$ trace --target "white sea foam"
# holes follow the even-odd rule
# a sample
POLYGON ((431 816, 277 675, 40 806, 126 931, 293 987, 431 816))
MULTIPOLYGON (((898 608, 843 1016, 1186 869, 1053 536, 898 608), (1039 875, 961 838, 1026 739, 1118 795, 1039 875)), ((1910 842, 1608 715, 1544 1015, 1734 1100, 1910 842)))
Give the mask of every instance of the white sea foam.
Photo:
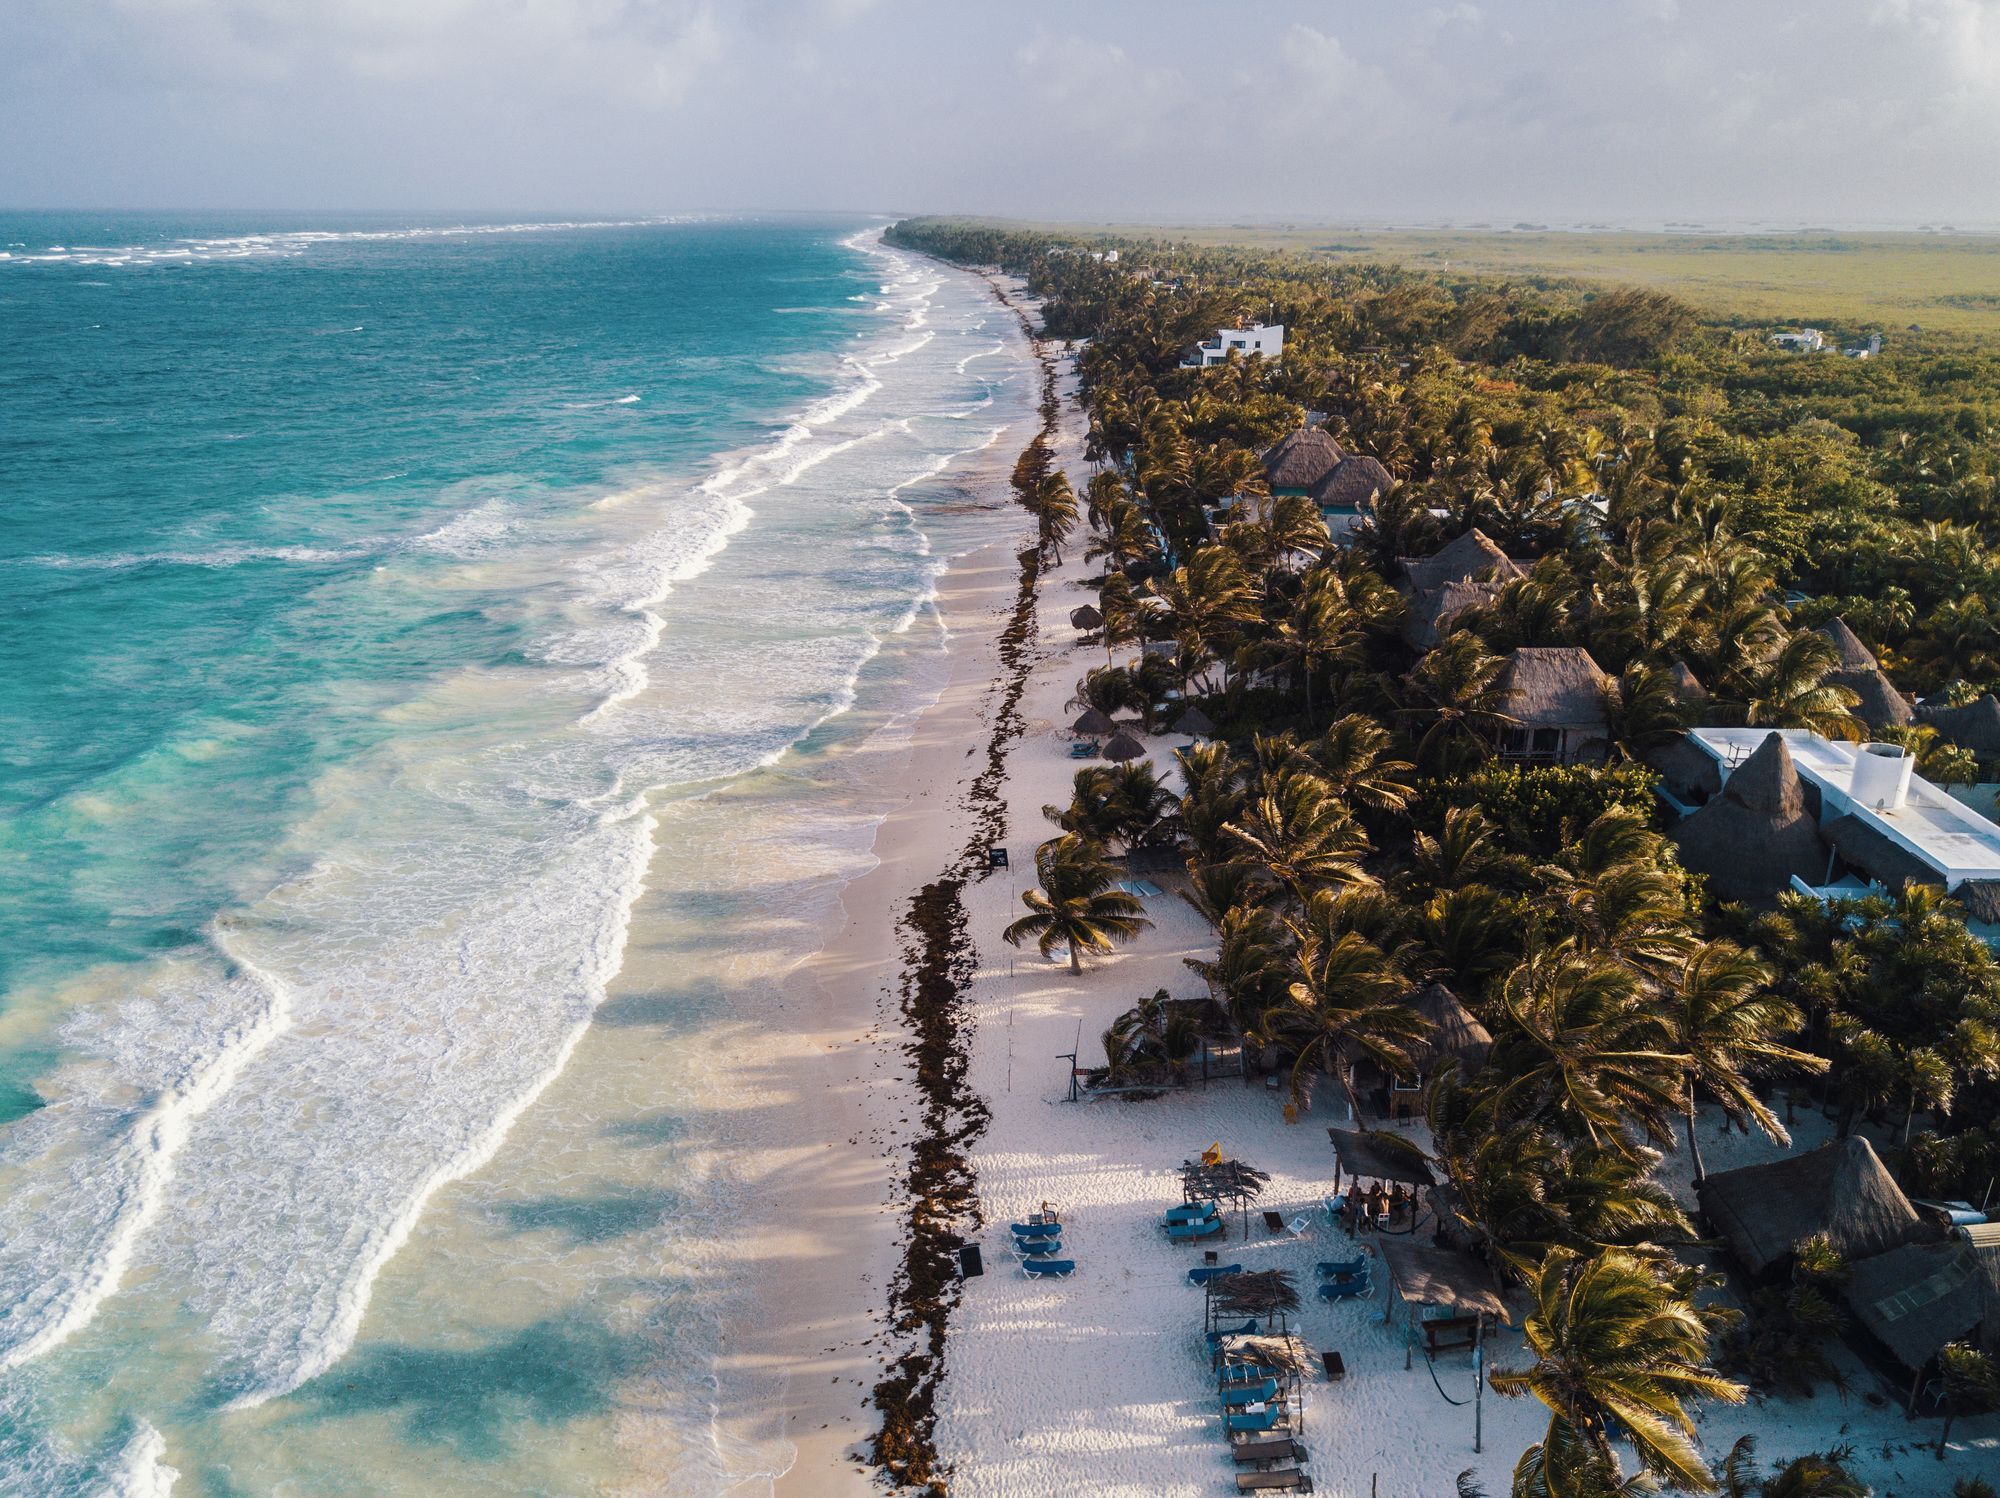
POLYGON ((166 1442, 161 1433, 149 1422, 141 1420, 114 1465, 100 1498, 168 1498, 181 1473, 165 1462, 166 1442))

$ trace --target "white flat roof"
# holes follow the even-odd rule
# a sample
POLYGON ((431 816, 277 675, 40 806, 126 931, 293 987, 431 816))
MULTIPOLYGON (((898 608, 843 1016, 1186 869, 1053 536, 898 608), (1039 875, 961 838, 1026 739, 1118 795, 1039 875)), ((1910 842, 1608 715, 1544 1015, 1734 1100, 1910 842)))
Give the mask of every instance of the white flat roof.
MULTIPOLYGON (((1881 810, 1855 802, 1850 793, 1857 747, 1839 744, 1806 730, 1779 730, 1800 775, 1822 790, 1822 822, 1851 813, 1937 870, 1949 890, 1972 878, 2000 878, 2000 828, 1922 778, 1912 775, 1905 805, 1894 810, 1881 810)), ((1773 730, 1754 727, 1704 727, 1690 730, 1689 737, 1717 759, 1725 776, 1763 744, 1773 730)))

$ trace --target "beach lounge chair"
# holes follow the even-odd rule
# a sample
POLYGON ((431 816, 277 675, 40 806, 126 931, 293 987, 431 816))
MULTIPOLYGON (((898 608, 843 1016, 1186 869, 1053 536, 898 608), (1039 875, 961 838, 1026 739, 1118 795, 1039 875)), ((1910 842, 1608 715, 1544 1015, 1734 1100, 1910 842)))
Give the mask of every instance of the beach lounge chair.
POLYGON ((1171 1242, 1191 1242, 1221 1234, 1226 1226, 1220 1216, 1197 1220, 1166 1224, 1166 1233, 1171 1242))
POLYGON ((1218 1204, 1212 1200, 1170 1207, 1163 1215, 1163 1221, 1169 1224, 1215 1218, 1219 1216, 1218 1204))
POLYGON ((1275 1438, 1246 1440, 1231 1447, 1231 1458, 1237 1466, 1254 1466, 1286 1460, 1303 1462, 1309 1459, 1307 1449, 1288 1435, 1275 1438))
POLYGON ((1269 1432, 1280 1428, 1285 1422, 1284 1410, 1276 1406, 1268 1406, 1262 1410, 1225 1413, 1223 1418, 1226 1432, 1269 1432))
POLYGON ((1249 1319, 1239 1326, 1230 1328, 1219 1328, 1206 1334, 1208 1344, 1212 1351, 1226 1340, 1238 1336, 1256 1336, 1260 1330, 1259 1323, 1254 1319, 1249 1319))
POLYGON ((1069 757, 1077 760, 1091 759, 1097 757, 1100 747, 1095 741, 1075 741, 1069 747, 1069 757))
POLYGON ((1219 1385, 1226 1386, 1233 1384, 1254 1383, 1267 1378, 1279 1377, 1278 1369, 1268 1365, 1252 1363, 1239 1363, 1225 1366, 1219 1374, 1219 1385))
POLYGON ((1310 1494, 1314 1490, 1311 1477, 1300 1468, 1279 1468, 1268 1470, 1237 1473, 1237 1491, 1242 1492, 1267 1491, 1285 1491, 1310 1494))
POLYGON ((1365 1275, 1368 1271, 1368 1258, 1364 1255, 1358 1255, 1352 1259, 1341 1261, 1319 1261, 1316 1266, 1316 1274, 1322 1278, 1345 1277, 1357 1275, 1365 1275))
POLYGON ((1266 1379, 1259 1384, 1225 1388, 1218 1392, 1224 1408, 1239 1408, 1254 1404, 1263 1404, 1277 1398, 1280 1391, 1278 1383, 1273 1379, 1266 1379))
POLYGON ((1025 1259, 1046 1259, 1058 1256, 1062 1253, 1062 1245, 1059 1239, 1026 1239, 1016 1241, 1015 1250, 1018 1257, 1025 1259))
POLYGON ((1024 1275, 1029 1278, 1064 1278, 1073 1274, 1077 1266, 1074 1260, 1049 1258, 1045 1259, 1024 1259, 1021 1265, 1024 1275))
POLYGON ((1063 1226, 1059 1223, 1049 1223, 1013 1224, 1010 1229, 1017 1239, 1060 1237, 1063 1226))
POLYGON ((1319 1284, 1317 1292, 1320 1299, 1330 1302, 1358 1298, 1366 1298, 1372 1291, 1370 1276, 1363 1274, 1332 1279, 1319 1284))
POLYGON ((1187 1282, 1191 1285, 1200 1287, 1215 1279, 1242 1272, 1242 1264, 1231 1264, 1224 1266, 1198 1266, 1187 1271, 1187 1282))

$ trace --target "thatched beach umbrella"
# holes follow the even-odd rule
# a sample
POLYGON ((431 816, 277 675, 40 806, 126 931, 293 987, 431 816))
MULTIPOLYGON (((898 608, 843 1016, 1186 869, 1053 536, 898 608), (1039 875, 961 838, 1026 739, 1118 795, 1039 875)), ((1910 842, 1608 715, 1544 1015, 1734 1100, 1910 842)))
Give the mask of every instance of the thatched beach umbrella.
POLYGON ((1189 1201, 1229 1201, 1239 1208, 1247 1237, 1247 1209, 1258 1199, 1270 1178, 1269 1174, 1238 1160, 1222 1160, 1213 1165, 1200 1161, 1183 1161, 1182 1171, 1185 1199, 1189 1201))
POLYGON ((1103 625, 1103 616, 1093 605, 1085 604, 1071 611, 1070 618, 1071 624, 1080 630, 1095 630, 1103 625))
POLYGON ((1072 731, 1079 736, 1099 736, 1116 732, 1116 725, 1110 717, 1096 708, 1089 708, 1080 715, 1072 725, 1072 731))
POLYGON ((1193 737, 1204 737, 1212 735, 1215 731, 1215 724, 1197 707, 1189 706, 1172 725, 1172 732, 1193 737))
POLYGON ((1223 1320, 1246 1316, 1264 1319, 1276 1316, 1282 1318, 1298 1310, 1301 1302, 1292 1275, 1284 1270, 1265 1270, 1235 1273, 1210 1280, 1207 1285, 1207 1326, 1211 1330, 1223 1320))
POLYGON ((1129 733, 1121 729, 1103 748, 1102 754, 1105 759, 1115 761, 1126 761, 1145 757, 1146 747, 1129 733))

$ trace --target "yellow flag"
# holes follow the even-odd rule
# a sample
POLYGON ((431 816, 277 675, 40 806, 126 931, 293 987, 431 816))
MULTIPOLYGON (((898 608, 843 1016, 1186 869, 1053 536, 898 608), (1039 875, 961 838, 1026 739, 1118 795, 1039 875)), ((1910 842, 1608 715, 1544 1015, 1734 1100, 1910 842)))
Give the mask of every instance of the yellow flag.
POLYGON ((1219 1142, 1214 1142, 1203 1153, 1201 1158, 1204 1165, 1212 1167, 1220 1164, 1223 1157, 1219 1142))

